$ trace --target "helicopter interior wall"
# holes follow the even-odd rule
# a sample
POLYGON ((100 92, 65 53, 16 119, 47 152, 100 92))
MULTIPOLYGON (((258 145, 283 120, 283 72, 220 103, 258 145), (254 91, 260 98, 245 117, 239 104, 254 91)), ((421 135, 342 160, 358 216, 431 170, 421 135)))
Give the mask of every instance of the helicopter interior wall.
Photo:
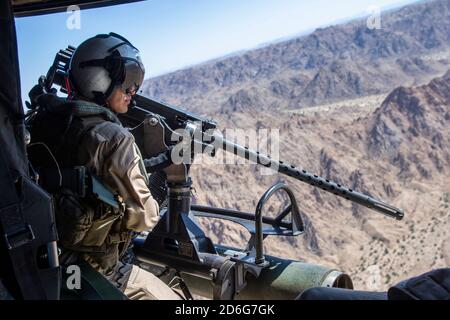
MULTIPOLYGON (((20 141, 22 134, 16 134, 20 127, 20 118, 23 114, 23 110, 20 106, 20 87, 18 75, 19 73, 15 27, 11 8, 7 1, 0 1, 0 44, 0 74, 3 76, 0 85, 0 189, 2 192, 2 197, 0 197, 0 215, 4 215, 4 209, 14 204, 17 199, 17 195, 14 191, 14 185, 10 184, 18 178, 18 177, 27 173, 25 150, 23 145, 20 141)), ((0 277, 4 286, 12 292, 17 286, 17 282, 11 281, 13 270, 12 265, 6 247, 2 241, 0 249, 0 258, 2 262, 0 266, 0 277)), ((0 222, 0 234, 5 235, 4 225, 0 222)))
POLYGON ((59 294, 59 275, 60 271, 58 266, 38 266, 37 257, 40 249, 57 240, 53 210, 50 196, 38 186, 29 178, 24 136, 25 129, 20 91, 19 68, 15 25, 13 12, 9 1, 0 1, 0 68, 0 73, 2 77, 0 84, 0 241, 0 282, 14 298, 33 299, 57 299, 59 294))
POLYGON ((2 152, 6 155, 11 174, 16 177, 27 173, 27 169, 25 153, 25 148, 23 142, 23 128, 22 124, 23 110, 21 102, 19 72, 17 46, 15 26, 11 10, 7 1, 1 1, 0 8, 1 22, 0 29, 0 37, 2 45, 0 48, 0 73, 2 77, 0 84, 0 143, 2 152))

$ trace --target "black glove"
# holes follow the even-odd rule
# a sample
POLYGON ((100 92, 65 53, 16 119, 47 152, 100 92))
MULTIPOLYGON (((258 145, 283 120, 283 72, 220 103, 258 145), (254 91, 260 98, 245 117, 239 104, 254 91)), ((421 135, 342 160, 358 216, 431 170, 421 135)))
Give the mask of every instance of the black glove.
POLYGON ((39 97, 40 96, 46 92, 44 92, 44 88, 41 84, 37 84, 30 90, 28 95, 30 99, 30 103, 29 106, 31 109, 35 109, 38 104, 37 101, 39 97))
POLYGON ((172 164, 171 155, 172 147, 169 147, 168 149, 162 152, 156 156, 148 159, 144 159, 144 164, 148 172, 152 173, 158 171, 162 170, 172 164))

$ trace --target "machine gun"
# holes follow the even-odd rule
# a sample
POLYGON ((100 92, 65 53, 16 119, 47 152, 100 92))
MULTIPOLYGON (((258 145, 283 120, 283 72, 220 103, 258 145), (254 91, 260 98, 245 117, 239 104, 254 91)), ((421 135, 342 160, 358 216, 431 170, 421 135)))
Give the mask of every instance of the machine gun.
MULTIPOLYGON (((270 256, 264 255, 263 240, 269 235, 296 236, 304 233, 304 225, 294 193, 285 183, 272 185, 260 198, 254 213, 191 204, 191 179, 189 173, 190 166, 196 154, 206 152, 212 155, 220 148, 256 164, 271 168, 294 179, 304 182, 398 220, 403 219, 403 211, 388 204, 282 161, 275 160, 269 156, 227 140, 215 131, 217 124, 213 121, 182 110, 164 102, 137 95, 133 99, 134 106, 125 114, 119 115, 120 121, 134 134, 136 142, 148 165, 148 171, 152 174, 154 185, 150 185, 153 194, 161 203, 165 200, 168 206, 162 210, 159 222, 150 233, 135 239, 134 249, 138 262, 149 268, 159 267, 169 272, 169 280, 180 279, 180 285, 187 298, 193 293, 215 299, 292 299, 307 288, 318 286, 353 288, 350 277, 340 271, 270 256), (207 237, 198 223, 196 217, 218 218, 232 221, 245 227, 251 235, 246 248, 239 250, 215 244, 207 237), (262 210, 265 204, 278 190, 287 193, 290 203, 274 218, 265 217, 262 210), (189 161, 173 162, 167 156, 169 152, 172 157, 181 156, 189 161)), ((55 61, 46 78, 42 80, 46 92, 50 92, 54 84, 67 88, 67 67, 73 48, 69 47, 56 55, 55 61)))
MULTIPOLYGON (((350 278, 341 272, 264 255, 263 240, 269 235, 297 236, 304 232, 304 226, 294 193, 286 184, 278 183, 268 189, 259 200, 254 214, 233 210, 195 205, 191 205, 189 166, 189 163, 172 164, 165 168, 168 204, 158 224, 146 238, 140 238, 135 241, 135 251, 140 261, 164 267, 168 266, 181 272, 183 278, 193 292, 215 299, 250 298, 292 298, 309 286, 319 286, 352 287, 350 278), (219 218, 233 221, 245 227, 252 234, 245 250, 237 250, 214 245, 197 224, 195 217, 219 218), (276 218, 263 217, 263 206, 274 193, 280 190, 286 192, 291 202, 276 218), (275 278, 280 282, 277 286, 272 283, 275 278)), ((275 169, 281 173, 329 192, 388 216, 399 220, 403 218, 403 211, 383 202, 308 172, 293 165, 280 161, 227 140, 221 135, 214 132, 215 122, 182 111, 163 102, 154 100, 139 95, 135 99, 136 106, 127 113, 119 116, 125 126, 141 129, 133 132, 145 157, 153 157, 172 146, 188 145, 187 150, 197 150, 214 154, 217 149, 222 149, 244 158, 256 164, 275 169), (176 133, 177 129, 182 129, 182 133, 176 133), (163 144, 158 151, 158 143, 163 144)), ((188 156, 195 157, 195 151, 188 156)))

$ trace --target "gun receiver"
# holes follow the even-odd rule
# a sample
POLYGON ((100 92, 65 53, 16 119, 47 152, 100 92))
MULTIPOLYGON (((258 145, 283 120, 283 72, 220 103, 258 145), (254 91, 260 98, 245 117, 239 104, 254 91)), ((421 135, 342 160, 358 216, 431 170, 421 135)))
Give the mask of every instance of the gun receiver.
POLYGON ((137 114, 144 112, 149 111, 164 118, 165 122, 171 125, 172 129, 183 128, 185 127, 187 122, 190 121, 202 124, 202 131, 216 128, 217 124, 215 121, 207 119, 186 111, 184 111, 174 106, 169 105, 163 101, 159 101, 154 99, 150 99, 140 95, 135 95, 133 99, 135 106, 128 113, 131 117, 140 122, 142 118, 137 120, 133 114, 139 115, 137 114))

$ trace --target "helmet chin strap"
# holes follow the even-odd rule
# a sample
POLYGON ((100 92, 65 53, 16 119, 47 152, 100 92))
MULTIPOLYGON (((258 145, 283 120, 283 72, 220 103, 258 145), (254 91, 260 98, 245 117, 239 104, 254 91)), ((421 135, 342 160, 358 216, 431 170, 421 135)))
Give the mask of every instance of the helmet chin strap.
MULTIPOLYGON (((108 99, 112 93, 113 90, 111 90, 111 92, 109 94, 105 94, 101 92, 97 91, 92 91, 92 93, 94 96, 94 98, 92 100, 96 103, 100 105, 106 105, 108 99)), ((109 88, 108 91, 110 91, 110 90, 109 88)))

